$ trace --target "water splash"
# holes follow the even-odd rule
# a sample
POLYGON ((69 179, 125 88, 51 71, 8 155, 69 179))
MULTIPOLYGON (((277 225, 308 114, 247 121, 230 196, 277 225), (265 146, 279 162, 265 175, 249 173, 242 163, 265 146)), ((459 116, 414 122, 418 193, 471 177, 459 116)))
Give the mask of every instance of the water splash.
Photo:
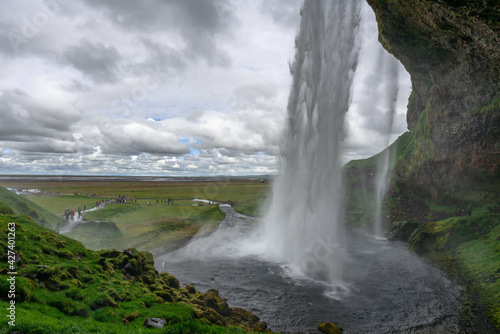
MULTIPOLYGON (((343 280, 343 267, 347 260, 345 242, 343 217, 341 169, 342 165, 342 142, 346 135, 344 127, 346 113, 355 108, 357 112, 382 111, 385 120, 381 121, 386 128, 382 130, 390 137, 398 92, 398 64, 379 44, 366 41, 366 31, 371 29, 375 40, 377 28, 373 27, 374 18, 368 23, 373 25, 367 28, 366 14, 374 16, 367 4, 359 0, 311 1, 306 0, 302 10, 302 20, 299 34, 296 40, 296 55, 292 69, 293 83, 288 104, 288 121, 281 147, 280 173, 274 185, 273 201, 264 222, 266 251, 271 259, 288 263, 293 267, 297 274, 329 282, 334 290, 339 287, 345 287, 343 280), (366 83, 373 83, 376 78, 376 83, 370 87, 366 83)), ((380 181, 380 192, 384 191, 385 181, 380 181)))

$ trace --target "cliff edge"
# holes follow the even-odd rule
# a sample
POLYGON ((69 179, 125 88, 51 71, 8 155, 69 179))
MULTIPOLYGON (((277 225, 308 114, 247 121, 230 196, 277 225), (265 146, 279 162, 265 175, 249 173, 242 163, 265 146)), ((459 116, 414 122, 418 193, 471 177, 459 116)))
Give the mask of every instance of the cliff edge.
POLYGON ((495 0, 443 0, 439 1, 419 0, 367 0, 375 11, 379 27, 379 39, 385 48, 401 61, 411 76, 413 91, 408 104, 407 121, 412 139, 395 169, 395 181, 399 187, 414 194, 431 200, 435 203, 485 203, 498 201, 500 188, 500 88, 500 3, 495 0))

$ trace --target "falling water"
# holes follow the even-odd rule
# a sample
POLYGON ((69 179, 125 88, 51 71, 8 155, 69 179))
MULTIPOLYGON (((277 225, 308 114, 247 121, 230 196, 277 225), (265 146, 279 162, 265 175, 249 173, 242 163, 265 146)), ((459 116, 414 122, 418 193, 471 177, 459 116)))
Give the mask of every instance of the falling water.
MULTIPOLYGON (((296 40, 296 54, 293 66, 293 83, 288 104, 288 121, 281 147, 281 170, 274 187, 273 201, 265 220, 266 251, 272 259, 289 263, 296 274, 329 282, 334 289, 345 286, 343 282, 343 267, 346 260, 344 240, 341 169, 342 165, 342 142, 346 135, 344 127, 346 113, 352 109, 362 109, 376 112, 381 111, 386 134, 390 135, 398 91, 398 64, 376 41, 376 28, 370 27, 376 43, 366 42, 366 13, 373 14, 367 4, 359 0, 313 1, 306 0, 302 10, 302 20, 299 34, 296 40), (361 68, 371 73, 359 73, 361 68), (372 82, 372 86, 367 88, 367 82, 372 82)), ((386 181, 386 172, 380 174, 379 190, 384 192, 386 181)), ((389 164, 387 159, 387 167, 380 166, 387 171, 389 164)), ((380 233, 378 226, 375 233, 380 233)))
MULTIPOLYGON (((383 148, 388 146, 393 136, 394 119, 398 108, 398 99, 407 101, 409 94, 399 87, 399 78, 404 75, 409 82, 409 76, 399 62, 380 46, 377 40, 377 33, 374 27, 374 22, 369 20, 369 14, 373 15, 369 6, 363 6, 362 11, 364 20, 360 23, 360 42, 362 46, 359 53, 359 62, 363 70, 356 71, 353 81, 353 87, 361 87, 352 91, 352 101, 348 113, 356 112, 361 113, 367 110, 371 111, 377 122, 371 125, 376 129, 383 148)), ((374 217, 373 232, 376 237, 383 237, 383 227, 382 206, 388 184, 390 171, 395 158, 387 148, 377 156, 374 187, 376 199, 374 217)))

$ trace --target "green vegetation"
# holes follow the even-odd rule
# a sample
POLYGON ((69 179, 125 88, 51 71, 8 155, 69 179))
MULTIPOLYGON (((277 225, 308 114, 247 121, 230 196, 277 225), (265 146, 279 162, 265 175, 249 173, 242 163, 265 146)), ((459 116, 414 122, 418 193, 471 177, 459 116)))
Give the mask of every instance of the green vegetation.
MULTIPOLYGON (((2 181, 5 186, 21 188, 36 188, 42 191, 42 194, 19 197, 5 190, 6 194, 37 206, 36 212, 50 211, 56 226, 65 209, 81 207, 93 208, 98 201, 114 199, 117 195, 126 196, 127 204, 109 204, 103 209, 84 213, 83 218, 87 221, 107 221, 108 223, 89 223, 77 225, 67 236, 81 241, 88 247, 95 250, 110 248, 123 249, 129 247, 155 252, 172 250, 181 246, 198 233, 212 233, 225 216, 216 205, 202 204, 191 199, 199 199, 239 202, 234 208, 247 215, 258 216, 260 207, 266 200, 258 199, 268 194, 271 186, 269 182, 263 182, 256 180, 221 179, 217 181, 171 182, 130 182, 86 181, 72 182, 63 178, 59 181, 30 182, 2 181), (174 205, 167 205, 165 199, 174 199, 174 205)), ((23 210, 15 213, 28 213, 23 210)), ((3 197, 0 192, 0 202, 3 197)))
POLYGON ((101 235, 99 230, 95 225, 81 224, 67 235, 81 241, 91 249, 100 249, 110 247, 121 249, 128 247, 133 247, 144 250, 154 251, 158 248, 163 247, 167 244, 171 248, 179 245, 195 235, 201 230, 205 233, 212 233, 225 216, 217 205, 200 205, 192 201, 178 200, 172 205, 167 205, 163 203, 148 205, 144 202, 125 204, 108 204, 105 208, 83 214, 86 221, 112 221, 114 224, 109 225, 107 230, 112 234, 101 235), (116 225, 118 230, 114 229, 112 225, 116 225))
MULTIPOLYGON (((98 252, 86 249, 82 243, 57 234, 38 224, 29 216, 0 214, 0 257, 6 259, 8 250, 16 252, 16 261, 13 265, 18 273, 15 277, 15 293, 16 327, 8 326, 9 319, 4 315, 0 320, 0 333, 8 333, 13 330, 30 333, 234 333, 243 333, 247 330, 257 331, 264 330, 266 326, 254 315, 242 309, 230 308, 214 289, 201 295, 193 286, 181 287, 177 279, 167 273, 159 273, 155 270, 152 254, 131 249, 123 251, 109 250, 98 252), (145 328, 143 324, 147 317, 162 318, 166 320, 167 325, 163 330, 145 328), (15 248, 7 248, 7 233, 15 228, 15 248)), ((8 296, 10 288, 8 262, 3 260, 0 264, 0 308, 6 310, 11 300, 8 296)))
POLYGON ((58 222, 62 222, 62 218, 61 218, 45 209, 37 204, 24 197, 18 196, 12 192, 4 188, 0 187, 0 213, 27 215, 31 216, 34 220, 40 223, 44 222, 48 226, 52 228, 56 226, 58 222))
POLYGON ((410 133, 406 132, 397 139, 394 143, 378 154, 367 159, 349 161, 343 168, 344 181, 346 216, 346 224, 356 226, 367 226, 373 223, 377 204, 375 179, 383 160, 388 154, 389 169, 393 170, 395 166, 400 160, 408 148, 412 141, 412 137, 410 133))
POLYGON ((474 290, 479 296, 487 308, 489 320, 496 326, 500 328, 500 214, 490 214, 478 213, 470 217, 456 217, 441 221, 427 223, 418 228, 410 238, 411 249, 431 260, 434 264, 453 276, 461 282, 474 290))
POLYGON ((261 198, 257 199, 248 200, 243 202, 239 202, 232 207, 238 212, 249 216, 256 217, 262 217, 265 213, 267 208, 270 203, 270 200, 266 198, 261 198))

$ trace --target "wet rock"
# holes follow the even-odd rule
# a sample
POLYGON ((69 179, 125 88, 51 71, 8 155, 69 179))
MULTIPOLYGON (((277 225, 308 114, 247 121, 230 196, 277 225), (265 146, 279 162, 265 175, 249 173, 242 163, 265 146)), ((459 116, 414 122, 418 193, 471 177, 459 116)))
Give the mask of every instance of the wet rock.
POLYGON ((153 318, 146 318, 144 322, 144 326, 148 328, 162 328, 165 326, 166 322, 166 320, 165 319, 153 318))
POLYGON ((197 291, 196 290, 193 284, 190 284, 185 287, 189 294, 196 294, 197 291))
POLYGON ((398 221, 396 221, 392 223, 392 228, 391 233, 389 237, 389 240, 398 240, 407 242, 408 241, 411 234, 418 228, 420 224, 416 222, 398 221))
POLYGON ((122 253, 130 258, 134 258, 134 254, 131 250, 127 249, 128 250, 122 251, 124 252, 122 253))
POLYGON ((98 253, 103 257, 110 258, 117 258, 121 253, 121 252, 114 249, 112 250, 105 250, 98 253))
POLYGON ((244 309, 240 308, 230 308, 231 317, 235 319, 236 321, 241 322, 241 320, 255 324, 259 322, 259 317, 252 313, 244 309))
POLYGON ((326 322, 324 323, 323 323, 318 326, 318 330, 324 333, 329 334, 341 334, 343 331, 344 330, 340 327, 330 322, 326 322))
POLYGON ((132 276, 136 276, 140 274, 141 274, 141 269, 138 262, 134 259, 131 259, 123 268, 124 271, 132 276))
POLYGON ((259 321, 255 326, 255 329, 260 332, 262 332, 267 331, 268 327, 267 323, 263 321, 259 321))
POLYGON ((180 284, 177 278, 172 275, 167 274, 165 278, 166 278, 170 287, 178 289, 180 286, 180 284))

